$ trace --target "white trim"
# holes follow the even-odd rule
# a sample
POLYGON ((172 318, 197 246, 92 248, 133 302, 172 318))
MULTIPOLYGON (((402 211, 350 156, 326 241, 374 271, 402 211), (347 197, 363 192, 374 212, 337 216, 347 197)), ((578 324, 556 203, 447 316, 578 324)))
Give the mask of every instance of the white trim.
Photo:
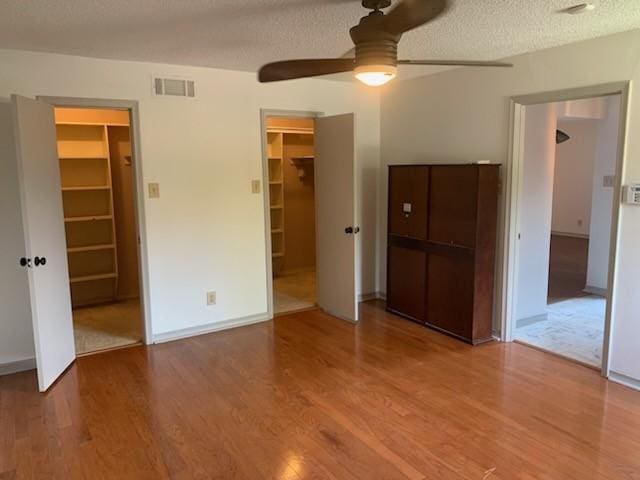
POLYGON ((526 105, 530 105, 588 98, 601 96, 620 95, 620 111, 617 161, 612 210, 611 240, 610 245, 607 304, 605 318, 605 329, 603 343, 603 355, 601 372, 604 377, 610 377, 610 345, 612 334, 614 312, 612 299, 614 295, 619 223, 620 195, 624 170, 626 140, 628 125, 628 108, 630 88, 630 82, 625 81, 565 90, 513 97, 510 101, 509 161, 507 165, 507 192, 505 200, 505 247, 502 260, 503 283, 502 287, 501 338, 507 342, 513 341, 513 328, 515 321, 513 314, 514 294, 517 290, 518 251, 517 246, 517 237, 519 230, 519 198, 522 182, 522 168, 524 128, 524 110, 526 105))
POLYGON ((253 315, 200 325, 162 333, 154 335, 152 344, 163 343, 215 332, 269 321, 271 320, 267 312, 259 314, 253 315))
POLYGON ((274 319, 273 284, 273 266, 271 236, 271 221, 270 200, 269 173, 267 149, 268 145, 267 130, 267 117, 298 118, 315 118, 323 116, 323 112, 270 109, 260 109, 260 128, 262 167, 263 202, 265 233, 265 251, 266 273, 267 299, 267 314, 269 319, 274 319))
POLYGON ((35 98, 56 106, 83 108, 112 109, 128 110, 130 118, 130 138, 133 161, 132 162, 136 190, 134 206, 136 212, 137 230, 139 238, 138 245, 138 259, 140 296, 143 315, 143 340, 146 345, 152 343, 152 319, 151 312, 148 245, 144 197, 145 192, 144 183, 139 107, 139 102, 134 100, 96 99, 91 98, 69 97, 38 96, 35 98))
POLYGON ((612 382, 618 383, 633 389, 640 391, 640 381, 631 377, 621 374, 616 372, 610 371, 608 376, 609 380, 614 381, 612 382))
POLYGON ((36 361, 35 357, 14 361, 6 363, 0 364, 0 376, 7 375, 24 371, 32 370, 36 369, 36 361))

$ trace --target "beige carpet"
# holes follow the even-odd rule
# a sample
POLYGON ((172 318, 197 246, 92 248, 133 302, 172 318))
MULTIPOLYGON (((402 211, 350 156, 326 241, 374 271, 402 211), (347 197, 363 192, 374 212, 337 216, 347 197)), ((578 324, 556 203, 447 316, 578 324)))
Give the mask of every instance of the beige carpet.
POLYGON ((77 354, 82 354, 134 344, 141 341, 142 335, 140 306, 137 298, 120 302, 92 307, 78 308, 73 311, 75 345, 77 354))
POLYGON ((315 271, 308 271, 299 273, 285 274, 274 278, 274 310, 276 314, 311 308, 316 305, 316 284, 315 271))

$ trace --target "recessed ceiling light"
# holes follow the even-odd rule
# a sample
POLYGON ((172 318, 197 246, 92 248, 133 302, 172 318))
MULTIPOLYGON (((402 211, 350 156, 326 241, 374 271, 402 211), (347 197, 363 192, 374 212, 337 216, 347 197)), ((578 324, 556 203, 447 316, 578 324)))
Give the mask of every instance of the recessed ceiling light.
POLYGON ((595 9, 595 5, 591 3, 584 3, 576 5, 567 8, 563 10, 563 12, 568 14, 575 15, 580 14, 591 11, 595 9))

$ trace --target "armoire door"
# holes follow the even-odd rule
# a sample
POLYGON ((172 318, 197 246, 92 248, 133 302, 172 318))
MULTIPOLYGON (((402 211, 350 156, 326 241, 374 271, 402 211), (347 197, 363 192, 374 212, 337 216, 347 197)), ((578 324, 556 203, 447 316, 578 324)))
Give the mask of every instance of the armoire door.
POLYGON ((427 232, 429 172, 430 167, 421 165, 413 166, 395 166, 389 169, 389 189, 388 234, 423 240, 427 240, 427 232))
POLYGON ((314 168, 315 182, 317 302, 319 307, 331 315, 352 321, 357 321, 358 317, 356 283, 356 247, 359 228, 356 223, 355 198, 355 166, 354 113, 328 117, 320 117, 315 120, 315 155, 314 168))
POLYGON ((25 258, 21 261, 28 270, 29 288, 39 389, 44 392, 64 371, 74 360, 75 352, 63 212, 53 107, 43 102, 14 95, 11 98, 14 111, 14 124, 25 241, 25 258))

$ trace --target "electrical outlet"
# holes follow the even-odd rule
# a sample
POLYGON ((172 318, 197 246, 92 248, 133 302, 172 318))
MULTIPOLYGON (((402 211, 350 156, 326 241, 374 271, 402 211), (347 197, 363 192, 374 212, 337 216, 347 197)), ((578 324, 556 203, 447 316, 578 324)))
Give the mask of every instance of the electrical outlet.
POLYGON ((251 183, 251 191, 253 194, 257 194, 260 193, 261 189, 260 181, 258 180, 252 180, 251 183))
POLYGON ((209 291, 211 292, 207 292, 207 305, 215 305, 216 303, 216 292, 214 291, 209 291))
POLYGON ((149 182, 148 187, 149 198, 160 198, 159 185, 158 183, 150 183, 149 182))
POLYGON ((615 176, 613 176, 607 175, 603 177, 603 187, 607 187, 611 188, 614 187, 615 180, 615 176))

